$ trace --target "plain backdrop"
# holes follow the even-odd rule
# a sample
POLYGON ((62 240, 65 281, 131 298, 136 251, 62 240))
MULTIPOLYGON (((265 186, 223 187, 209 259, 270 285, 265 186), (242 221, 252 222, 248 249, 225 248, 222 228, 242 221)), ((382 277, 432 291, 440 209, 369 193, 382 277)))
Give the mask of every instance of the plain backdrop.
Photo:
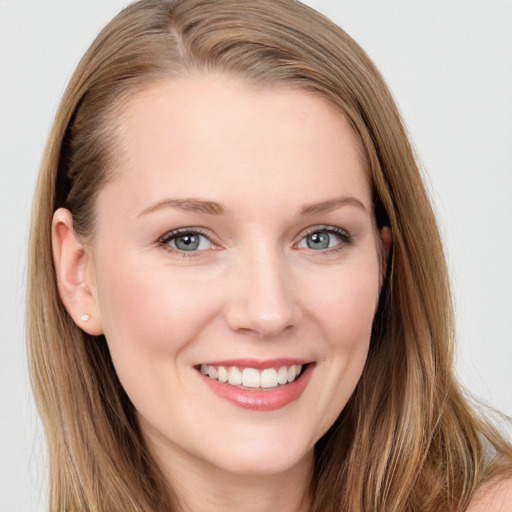
MULTIPOLYGON (((512 0, 434 0, 427 1, 396 0, 321 0, 307 2, 346 29, 374 59, 393 91, 426 174, 426 180, 435 205, 446 246, 455 295, 458 335, 458 369, 460 377, 472 393, 511 416, 512 412, 512 0)), ((24 340, 24 296, 27 238, 32 193, 43 148, 56 107, 78 59, 107 20, 128 2, 120 0, 0 0, 0 430, 0 512, 44 511, 46 506, 45 444, 29 389, 24 340)))

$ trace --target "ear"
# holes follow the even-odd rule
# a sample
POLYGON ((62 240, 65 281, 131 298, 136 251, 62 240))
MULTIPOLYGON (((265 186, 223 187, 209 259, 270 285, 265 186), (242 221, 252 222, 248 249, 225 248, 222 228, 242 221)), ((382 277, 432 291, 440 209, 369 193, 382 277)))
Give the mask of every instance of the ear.
POLYGON ((58 289, 63 303, 76 325, 86 332, 92 335, 101 335, 103 331, 97 297, 93 263, 90 251, 77 238, 73 229, 73 221, 71 213, 66 208, 60 208, 54 213, 52 225, 52 239, 53 255, 56 272, 58 289))
POLYGON ((380 231, 381 246, 380 263, 380 282, 379 286, 381 287, 387 274, 388 268, 389 257, 392 245, 392 235, 390 226, 384 226, 380 231))

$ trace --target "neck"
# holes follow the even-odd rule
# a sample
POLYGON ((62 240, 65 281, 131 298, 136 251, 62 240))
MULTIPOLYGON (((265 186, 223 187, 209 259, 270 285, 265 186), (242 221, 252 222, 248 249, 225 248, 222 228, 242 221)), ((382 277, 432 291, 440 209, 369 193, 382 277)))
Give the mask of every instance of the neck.
POLYGON ((170 480, 175 489, 182 512, 209 512, 213 510, 221 510, 225 512, 239 511, 250 512, 267 512, 271 510, 278 510, 282 512, 305 512, 309 510, 310 500, 307 493, 310 477, 309 472, 302 469, 298 471, 290 471, 280 475, 257 476, 251 475, 232 475, 219 470, 208 472, 195 473, 193 478, 188 474, 173 475, 170 480))
POLYGON ((211 510, 255 512, 267 512, 272 509, 282 512, 306 512, 310 510, 311 498, 309 490, 313 474, 314 459, 312 451, 308 453, 293 466, 278 474, 240 474, 225 470, 181 450, 173 450, 171 455, 154 439, 147 439, 151 449, 164 473, 175 496, 178 512, 211 512, 211 510))

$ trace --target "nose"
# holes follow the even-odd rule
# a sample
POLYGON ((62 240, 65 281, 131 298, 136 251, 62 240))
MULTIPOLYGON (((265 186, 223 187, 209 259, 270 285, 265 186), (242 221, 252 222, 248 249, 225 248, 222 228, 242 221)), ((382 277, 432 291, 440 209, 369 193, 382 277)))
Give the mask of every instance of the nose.
POLYGON ((302 318, 302 311, 296 300, 293 283, 283 255, 260 252, 251 258, 240 258, 244 260, 238 264, 236 271, 232 273, 230 299, 227 308, 227 322, 232 330, 265 338, 275 337, 284 331, 299 324, 302 318))

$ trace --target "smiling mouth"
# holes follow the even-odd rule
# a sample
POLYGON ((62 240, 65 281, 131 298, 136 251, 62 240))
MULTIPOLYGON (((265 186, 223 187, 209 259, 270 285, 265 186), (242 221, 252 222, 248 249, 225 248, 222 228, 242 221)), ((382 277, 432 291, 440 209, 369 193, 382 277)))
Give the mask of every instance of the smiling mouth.
POLYGON ((215 365, 202 364, 196 367, 201 373, 211 379, 243 390, 266 391, 270 391, 278 389, 292 383, 302 375, 307 368, 308 364, 283 365, 276 367, 260 369, 249 367, 243 367, 215 365))
POLYGON ((284 407, 299 399, 305 390, 314 372, 317 362, 300 359, 277 359, 264 361, 248 360, 212 361, 194 366, 202 382, 216 395, 243 409, 258 411, 273 411, 284 407))

